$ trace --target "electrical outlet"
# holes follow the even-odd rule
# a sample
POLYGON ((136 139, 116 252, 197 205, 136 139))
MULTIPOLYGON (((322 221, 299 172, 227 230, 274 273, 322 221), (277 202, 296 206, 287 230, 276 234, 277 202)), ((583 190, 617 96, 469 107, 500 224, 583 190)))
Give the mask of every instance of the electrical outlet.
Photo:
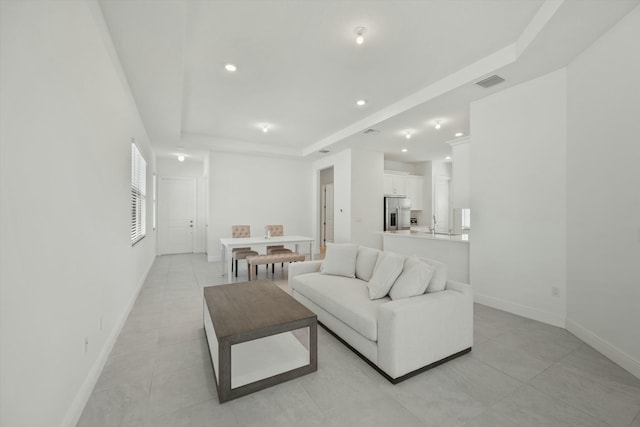
POLYGON ((559 291, 558 287, 555 287, 555 286, 551 288, 551 292, 553 297, 559 297, 559 291))
POLYGON ((84 340, 84 353, 86 354, 88 352, 89 344, 89 339, 87 335, 84 340))

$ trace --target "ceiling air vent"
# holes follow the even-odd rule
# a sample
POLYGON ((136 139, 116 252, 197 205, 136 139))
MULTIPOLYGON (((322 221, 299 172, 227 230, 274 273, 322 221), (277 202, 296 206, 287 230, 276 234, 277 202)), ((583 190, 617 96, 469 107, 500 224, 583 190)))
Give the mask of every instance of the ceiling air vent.
POLYGON ((323 149, 324 150, 319 150, 319 153, 325 154, 330 152, 329 150, 323 149))
POLYGON ((371 134, 379 132, 378 130, 371 128, 364 130, 363 133, 366 134, 371 134))
POLYGON ((493 75, 491 76, 486 78, 480 81, 476 82, 476 84, 484 88, 488 88, 495 85, 505 81, 503 78, 497 75, 493 75))

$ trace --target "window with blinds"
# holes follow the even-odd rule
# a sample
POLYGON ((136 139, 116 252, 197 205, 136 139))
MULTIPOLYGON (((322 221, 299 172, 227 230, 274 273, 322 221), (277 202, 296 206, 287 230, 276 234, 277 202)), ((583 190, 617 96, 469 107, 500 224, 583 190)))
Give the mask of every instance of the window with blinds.
POLYGON ((146 232, 145 216, 146 218, 146 163, 140 152, 133 142, 131 145, 131 241, 133 246, 145 236, 146 232))

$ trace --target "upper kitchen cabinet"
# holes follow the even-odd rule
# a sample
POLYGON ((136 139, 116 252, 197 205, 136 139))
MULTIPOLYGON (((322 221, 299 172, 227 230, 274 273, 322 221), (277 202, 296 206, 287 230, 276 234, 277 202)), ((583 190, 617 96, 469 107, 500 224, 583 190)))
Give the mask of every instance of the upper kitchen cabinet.
POLYGON ((392 174, 384 173, 384 195, 407 195, 407 190, 406 175, 392 174))
POLYGON ((424 210, 424 177, 422 176, 385 173, 384 176, 384 195, 390 195, 407 196, 411 201, 411 210, 424 210))

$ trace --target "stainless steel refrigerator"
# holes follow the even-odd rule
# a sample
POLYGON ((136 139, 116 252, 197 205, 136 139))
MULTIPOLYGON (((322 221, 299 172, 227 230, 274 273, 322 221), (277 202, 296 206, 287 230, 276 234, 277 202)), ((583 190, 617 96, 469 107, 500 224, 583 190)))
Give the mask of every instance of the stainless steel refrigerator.
POLYGON ((411 203, 410 199, 404 196, 398 197, 384 197, 384 231, 410 230, 410 213, 411 203))

